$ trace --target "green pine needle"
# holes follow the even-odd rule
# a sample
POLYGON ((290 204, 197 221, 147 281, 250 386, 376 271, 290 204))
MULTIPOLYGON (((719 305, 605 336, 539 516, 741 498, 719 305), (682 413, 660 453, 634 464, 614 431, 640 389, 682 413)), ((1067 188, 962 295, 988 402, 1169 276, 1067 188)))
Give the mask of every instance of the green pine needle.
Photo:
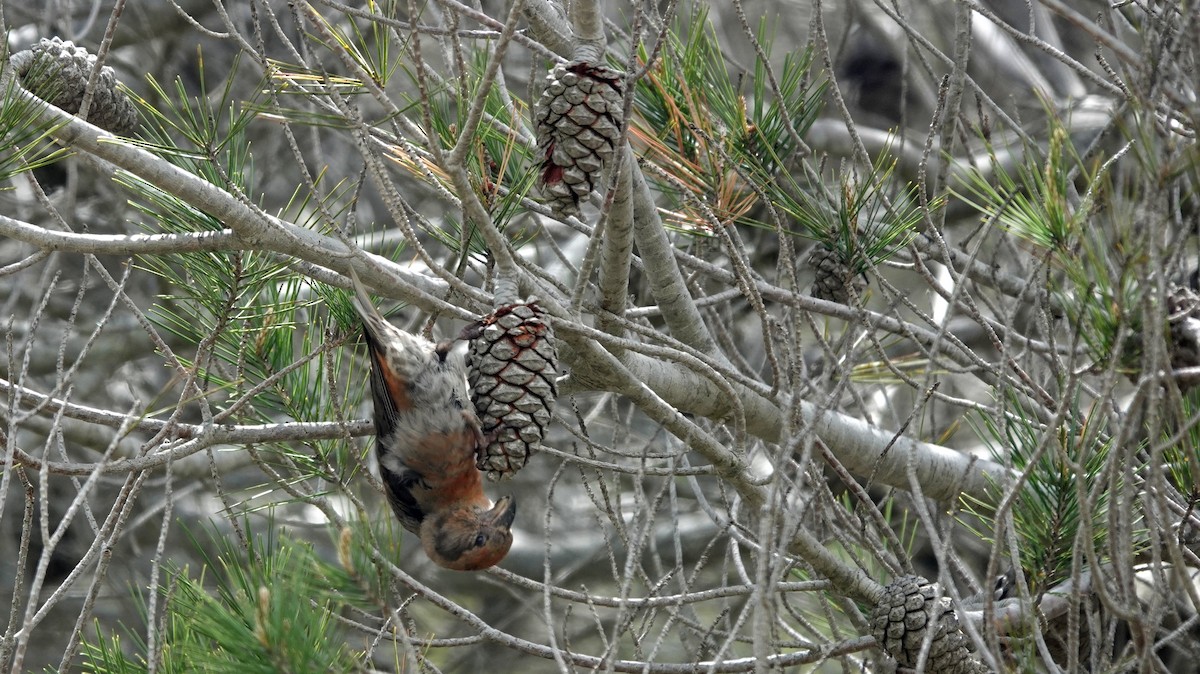
POLYGON ((1073 187, 1071 175, 1073 170, 1082 168, 1082 163, 1064 128, 1059 124, 1051 129, 1049 148, 1044 157, 1036 147, 1026 148, 1026 161, 1018 168, 1016 176, 1011 175, 993 153, 991 158, 995 173, 990 178, 977 169, 968 173, 963 184, 966 193, 950 190, 954 195, 1000 223, 1007 231, 1054 255, 1065 264, 1073 255, 1082 233, 1082 228, 1089 214, 1087 209, 1072 204, 1073 187))
MULTIPOLYGON (((192 540, 204 563, 198 576, 185 567, 174 569, 168 582, 158 589, 166 599, 166 627, 159 635, 160 672, 207 672, 217 674, 275 674, 279 672, 357 672, 362 655, 353 651, 334 616, 344 606, 370 607, 378 603, 362 590, 347 571, 320 558, 308 543, 297 542, 270 526, 265 535, 251 537, 251 550, 239 550, 233 538, 211 530, 206 541, 192 540)), ((96 640, 83 642, 83 671, 98 674, 122 674, 147 671, 148 654, 140 637, 133 638, 133 656, 125 654, 119 635, 105 636, 98 622, 96 640)))
MULTIPOLYGON (((768 183, 777 208, 794 219, 804 235, 821 243, 836 253, 841 261, 855 273, 860 274, 890 258, 910 242, 926 213, 917 196, 917 186, 910 184, 898 189, 893 184, 892 177, 896 163, 886 152, 880 154, 865 176, 849 171, 842 174, 837 194, 828 194, 820 186, 800 187, 790 176, 768 183)), ((932 210, 942 207, 943 199, 939 197, 930 202, 928 209, 932 210)))
MULTIPOLYGON (((166 281, 169 289, 149 312, 152 321, 189 348, 174 349, 184 367, 195 368, 207 405, 226 422, 271 423, 287 418, 303 421, 329 420, 332 411, 344 416, 353 415, 364 394, 365 375, 344 342, 357 332, 357 320, 344 291, 327 287, 294 271, 286 258, 264 251, 238 250, 139 257, 138 264, 166 281)), ((256 194, 254 162, 246 132, 253 106, 235 100, 227 83, 218 96, 187 96, 178 82, 173 97, 152 81, 152 89, 165 100, 144 126, 144 145, 164 159, 212 183, 247 196, 256 194)), ((200 232, 224 230, 223 222, 162 190, 127 174, 117 176, 138 198, 131 203, 144 217, 141 227, 151 232, 200 232)), ((260 445, 259 452, 289 480, 301 481, 312 478, 335 481, 334 466, 350 466, 351 475, 361 463, 346 453, 352 450, 344 441, 260 445)), ((321 191, 319 208, 311 191, 298 187, 280 214, 310 228, 332 228, 326 217, 343 217, 357 196, 348 181, 321 191)), ((201 76, 201 91, 208 91, 201 76)))
POLYGON ((1114 212, 1112 203, 1115 191, 1112 169, 1131 146, 1122 149, 1106 161, 1083 161, 1063 121, 1051 113, 1047 151, 1027 146, 1023 163, 1010 173, 992 151, 992 176, 973 169, 962 181, 962 192, 951 189, 953 194, 980 212, 987 221, 998 223, 1004 230, 1038 250, 1051 273, 1046 279, 1047 286, 1085 344, 1090 358, 1100 367, 1115 361, 1119 371, 1134 372, 1140 368, 1141 351, 1138 344, 1129 340, 1118 349, 1120 334, 1141 334, 1143 326, 1148 254, 1134 218, 1114 212))
MULTIPOLYGON (((1113 440, 1090 427, 1092 417, 1078 409, 1063 420, 1058 428, 1048 430, 1029 417, 1012 398, 1001 423, 988 416, 969 417, 969 421, 996 460, 1027 476, 1011 506, 1012 523, 1019 542, 1018 548, 1021 566, 1033 592, 1043 592, 1070 577, 1079 536, 1088 528, 1092 534, 1086 544, 1103 560, 1106 555, 1108 496, 1108 481, 1103 476, 1113 440), (1082 491, 1090 501, 1088 514, 1080 500, 1080 485, 1087 485, 1082 491)), ((986 531, 999 531, 993 511, 976 502, 967 502, 964 509, 987 524, 986 531)), ((990 535, 976 530, 982 539, 991 542, 990 535)))
POLYGON ((1200 389, 1192 389, 1181 396, 1179 409, 1174 414, 1179 423, 1163 424, 1154 430, 1158 434, 1163 445, 1163 460, 1171 483, 1187 501, 1188 506, 1194 510, 1200 507, 1200 425, 1194 422, 1200 415, 1200 389), (1180 426, 1184 427, 1183 431, 1174 430, 1180 426))
MULTIPOLYGON (((58 147, 50 134, 63 125, 58 123, 44 124, 35 124, 39 104, 18 95, 18 86, 13 77, 7 83, 0 106, 0 149, 0 181, 38 168, 49 166, 71 154, 66 148, 58 147)), ((42 96, 54 98, 55 91, 41 91, 42 96)), ((31 69, 30 78, 37 79, 37 74, 31 69)), ((40 61, 34 64, 33 68, 39 68, 40 61)))
MULTIPOLYGON (((659 190, 678 199, 676 227, 703 234, 717 224, 732 222, 763 227, 752 215, 762 197, 774 198, 774 182, 793 156, 797 145, 788 125, 802 136, 815 120, 820 108, 825 84, 809 81, 812 50, 788 54, 777 71, 779 92, 772 92, 764 65, 758 64, 749 78, 749 95, 743 92, 747 73, 731 74, 703 6, 690 17, 678 18, 669 32, 658 63, 635 86, 630 135, 639 152, 672 180, 657 179, 659 190), (698 200, 721 222, 713 223, 710 216, 694 205, 698 200)), ((773 45, 765 21, 758 40, 769 55, 773 45)), ((643 64, 649 56, 643 46, 638 56, 643 64)))

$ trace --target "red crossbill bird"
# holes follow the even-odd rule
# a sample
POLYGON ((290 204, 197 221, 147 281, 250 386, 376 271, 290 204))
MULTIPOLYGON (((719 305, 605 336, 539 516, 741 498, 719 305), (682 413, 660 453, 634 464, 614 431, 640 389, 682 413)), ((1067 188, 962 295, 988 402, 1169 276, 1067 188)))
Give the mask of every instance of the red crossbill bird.
POLYGON ((463 355, 452 351, 453 341, 435 343, 391 325, 375 308, 356 274, 351 273, 356 291, 355 306, 362 319, 371 363, 370 389, 373 395, 377 460, 389 502, 402 527, 418 535, 428 557, 442 567, 455 570, 477 570, 491 567, 504 558, 513 543, 511 528, 517 505, 508 495, 493 503, 483 492, 481 474, 476 465, 477 452, 484 444, 478 420, 470 402, 463 355))

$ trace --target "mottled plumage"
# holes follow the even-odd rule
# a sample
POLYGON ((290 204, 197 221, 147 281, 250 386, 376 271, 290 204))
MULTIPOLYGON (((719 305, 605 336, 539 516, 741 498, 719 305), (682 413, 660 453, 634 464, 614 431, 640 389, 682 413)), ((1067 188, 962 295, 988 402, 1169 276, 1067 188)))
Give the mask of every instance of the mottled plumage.
POLYGON ((376 450, 381 476, 393 511, 404 528, 418 535, 427 556, 442 567, 459 570, 477 570, 493 566, 507 554, 512 542, 511 526, 515 515, 515 502, 508 496, 493 504, 484 493, 476 459, 482 440, 479 424, 470 402, 462 354, 453 353, 450 342, 435 343, 392 326, 375 309, 356 274, 350 272, 356 288, 355 305, 362 319, 371 363, 371 383, 377 436, 376 450))

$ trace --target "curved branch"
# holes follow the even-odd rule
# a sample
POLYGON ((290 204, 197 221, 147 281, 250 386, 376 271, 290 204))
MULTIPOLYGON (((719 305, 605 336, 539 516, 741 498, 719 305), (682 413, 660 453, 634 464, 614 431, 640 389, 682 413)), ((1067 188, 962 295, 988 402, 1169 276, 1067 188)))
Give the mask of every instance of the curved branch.
MULTIPOLYGON (((897 435, 845 414, 823 409, 807 401, 799 401, 804 425, 824 441, 848 470, 860 476, 872 476, 876 482, 908 490, 908 467, 910 462, 927 496, 945 504, 965 494, 989 503, 998 495, 995 485, 1006 483, 1010 476, 1008 469, 994 462, 966 455, 955 450, 897 435)), ((673 407, 683 412, 713 418, 722 418, 731 412, 724 395, 710 380, 684 367, 658 361, 629 351, 623 361, 631 374, 673 407)), ((756 393, 736 385, 745 411, 747 431, 769 442, 779 441, 785 418, 779 407, 756 393)))
MULTIPOLYGON (((600 243, 601 247, 599 277, 600 296, 599 303, 603 309, 618 316, 624 315, 628 301, 630 273, 633 249, 633 210, 631 198, 634 159, 631 152, 627 151, 622 155, 618 164, 612 204, 605 219, 600 243)), ((602 315, 599 320, 600 327, 611 334, 618 335, 622 334, 621 328, 602 315)))
MULTIPOLYGON (((125 171, 207 213, 229 226, 239 247, 245 249, 268 250, 347 273, 355 257, 370 254, 354 250, 343 242, 262 212, 257 212, 217 186, 123 140, 46 103, 24 89, 18 89, 17 95, 36 104, 36 123, 53 127, 52 136, 66 145, 86 152, 125 171)), ((386 258, 372 255, 373 265, 358 264, 354 267, 365 282, 385 296, 402 299, 427 311, 454 309, 439 300, 447 291, 447 284, 410 270, 386 258)))
POLYGON ((599 0, 574 0, 570 5, 573 27, 577 42, 572 57, 575 60, 590 62, 599 62, 603 60, 606 47, 606 40, 603 23, 603 14, 599 0))
POLYGON ((575 52, 575 41, 573 32, 565 16, 561 11, 559 5, 549 0, 526 0, 522 8, 526 19, 530 23, 531 32, 536 39, 564 59, 569 57, 575 52))
MULTIPOLYGON (((681 341, 715 358, 725 360, 687 289, 686 283, 675 258, 675 250, 668 238, 654 199, 643 172, 630 163, 633 191, 634 237, 652 293, 672 334, 681 341)), ((632 158, 632 151, 627 149, 627 162, 632 158)))
POLYGON ((42 250, 48 251, 103 255, 170 254, 204 251, 245 250, 251 249, 230 229, 216 231, 177 233, 109 235, 50 230, 5 216, 0 215, 0 235, 30 244, 42 250))
MULTIPOLYGON (((0 393, 17 397, 26 408, 43 408, 69 418, 129 432, 134 430, 164 435, 164 439, 189 441, 169 450, 133 459, 124 459, 103 463, 102 472, 112 474, 158 468, 215 445, 243 445, 255 443, 304 441, 368 436, 374 432, 374 422, 363 420, 339 422, 300 422, 265 424, 187 424, 142 417, 131 421, 129 415, 68 402, 42 394, 0 378, 0 393)), ((17 462, 32 468, 67 475, 86 475, 100 467, 100 463, 61 462, 45 461, 21 452, 16 446, 17 462)))

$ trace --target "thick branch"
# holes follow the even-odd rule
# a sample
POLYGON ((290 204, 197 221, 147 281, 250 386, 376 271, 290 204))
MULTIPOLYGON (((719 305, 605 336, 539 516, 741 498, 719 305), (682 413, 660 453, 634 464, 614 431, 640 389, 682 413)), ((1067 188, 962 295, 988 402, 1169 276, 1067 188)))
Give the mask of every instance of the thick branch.
POLYGON ((559 55, 565 58, 571 57, 575 50, 575 41, 573 32, 567 19, 561 11, 558 4, 549 0, 526 0, 522 8, 526 19, 530 25, 531 32, 534 38, 559 55))
POLYGON ((188 252, 249 249, 233 230, 179 233, 111 235, 49 230, 35 225, 0 215, 0 235, 30 244, 42 250, 83 254, 108 255, 172 254, 188 252))
MULTIPOLYGON (((628 301, 629 289, 629 279, 633 248, 633 211, 631 198, 632 188, 633 158, 631 152, 626 152, 619 166, 612 206, 608 211, 601 243, 601 263, 599 272, 600 296, 600 307, 617 316, 623 315, 628 301)), ((600 327, 611 334, 620 334, 620 328, 601 317, 600 327)))
MULTIPOLYGON (((672 334, 680 341, 716 358, 725 360, 687 289, 682 273, 675 260, 675 252, 659 215, 653 195, 641 170, 635 170, 631 163, 633 186, 634 236, 652 294, 672 334)), ((632 152, 628 150, 627 162, 632 159, 632 152)))
MULTIPOLYGON (((993 462, 972 457, 948 448, 895 435, 859 419, 840 413, 821 409, 809 402, 800 401, 804 425, 824 441, 848 470, 860 476, 872 476, 876 483, 907 489, 907 466, 911 462, 927 496, 944 503, 953 501, 962 492, 987 503, 996 496, 994 484, 1003 484, 1010 476, 1006 468, 993 462)), ((732 412, 725 395, 708 379, 685 368, 628 352, 624 361, 631 374, 681 412, 719 419, 732 412)), ((769 442, 779 441, 784 422, 780 407, 751 391, 737 385, 746 417, 747 432, 769 442)))
POLYGON ((604 32, 603 17, 600 0, 572 0, 571 5, 571 17, 577 42, 573 55, 573 59, 588 62, 601 62, 606 49, 606 40, 604 32))
MULTIPOLYGON (((53 128, 52 135, 63 144, 92 154, 205 212, 229 226, 236 236, 237 248, 269 250, 308 261, 320 266, 346 272, 355 256, 360 254, 340 241, 251 208, 217 186, 163 160, 59 109, 46 103, 23 89, 16 94, 36 104, 37 119, 32 123, 53 128)), ((375 262, 387 273, 363 266, 355 267, 363 280, 376 289, 390 289, 392 297, 400 297, 427 310, 442 308, 435 299, 445 293, 446 285, 405 268, 385 258, 376 258, 375 262)))

